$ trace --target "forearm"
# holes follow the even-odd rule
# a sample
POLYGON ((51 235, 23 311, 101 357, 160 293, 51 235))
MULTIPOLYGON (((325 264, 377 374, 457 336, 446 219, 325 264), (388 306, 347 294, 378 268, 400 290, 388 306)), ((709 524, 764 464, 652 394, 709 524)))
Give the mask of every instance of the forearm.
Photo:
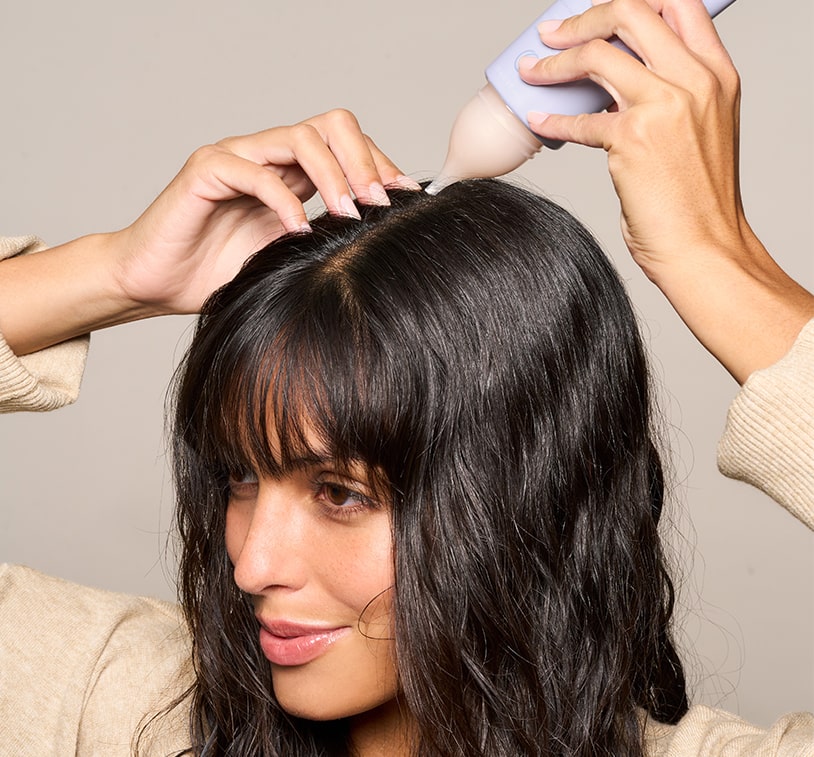
POLYGON ((699 340, 739 383, 743 383, 753 372, 774 364, 788 351, 805 323, 814 316, 814 296, 787 275, 773 260, 751 230, 746 230, 736 249, 728 249, 717 243, 706 248, 666 258, 670 262, 646 272, 667 297, 680 316, 699 340))
POLYGON ((696 336, 740 383, 756 370, 772 365, 786 353, 805 322, 814 316, 814 298, 779 268, 749 227, 743 214, 738 177, 738 149, 740 84, 737 72, 700 1, 596 3, 585 13, 542 30, 543 42, 565 51, 524 65, 520 73, 529 84, 551 84, 589 77, 612 91, 617 106, 606 113, 577 117, 539 114, 534 128, 541 136, 601 147, 608 152, 609 167, 622 208, 624 238, 635 260, 661 289, 696 336), (616 35, 637 54, 638 61, 601 41, 616 35))
POLYGON ((17 355, 24 355, 94 330, 157 314, 125 297, 115 278, 113 249, 118 240, 117 233, 86 236, 36 254, 24 255, 0 261, 0 329, 8 345, 17 355))

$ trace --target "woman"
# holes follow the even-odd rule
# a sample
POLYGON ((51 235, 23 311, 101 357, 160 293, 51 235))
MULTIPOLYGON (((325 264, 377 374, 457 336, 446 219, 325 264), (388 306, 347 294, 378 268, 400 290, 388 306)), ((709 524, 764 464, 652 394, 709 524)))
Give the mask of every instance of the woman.
MULTIPOLYGON (((502 715, 502 723, 515 719, 516 708, 528 708, 541 724, 539 731, 542 740, 568 738, 572 746, 584 738, 599 736, 605 743, 630 746, 630 750, 643 744, 649 754, 713 754, 716 748, 740 749, 743 755, 760 750, 773 754, 796 748, 802 755, 811 744, 813 728, 810 716, 786 716, 765 733, 721 712, 693 706, 676 726, 660 725, 657 720, 672 721, 683 712, 680 670, 670 664, 670 639, 666 637, 669 585, 649 575, 650 589, 655 591, 648 604, 645 597, 630 597, 645 603, 653 614, 661 606, 664 616, 646 630, 655 634, 649 638, 635 624, 630 628, 651 651, 633 669, 625 664, 631 658, 624 648, 624 640, 608 641, 611 647, 615 642, 623 654, 616 660, 589 633, 585 639, 569 639, 583 644, 591 657, 585 659, 563 659, 550 648, 523 649, 522 638, 510 638, 495 660, 485 643, 503 634, 504 618, 476 618, 490 634, 478 635, 464 622, 455 627, 443 622, 449 613, 460 621, 468 621, 471 607, 495 606, 506 598, 501 592, 517 589, 517 609, 536 605, 535 600, 550 599, 551 616, 556 616, 557 602, 562 605, 560 618, 571 614, 578 620, 580 608, 602 613, 603 608, 574 603, 556 594, 550 597, 540 594, 540 581, 533 587, 515 578, 508 586, 504 577, 521 575, 520 569, 540 576, 548 571, 554 579, 563 578, 554 568, 567 562, 553 562, 555 555, 537 552, 528 512, 520 512, 519 524, 530 524, 528 529, 516 529, 513 523, 501 523, 501 508, 493 508, 490 523, 464 521, 452 531, 448 522, 436 521, 430 515, 441 510, 420 510, 418 523, 411 523, 398 506, 411 494, 408 483, 421 492, 421 482, 430 481, 429 474, 442 467, 444 472, 461 471, 455 482, 466 486, 449 487, 452 495, 438 505, 456 500, 474 500, 464 514, 472 519, 486 517, 479 507, 484 467, 476 467, 468 460, 453 460, 426 453, 478 445, 478 456, 486 461, 494 474, 495 460, 502 464, 508 456, 500 445, 503 439, 484 439, 477 421, 482 416, 458 417, 463 407, 429 404, 420 411, 435 412, 445 421, 423 447, 411 447, 422 458, 411 462, 411 470, 427 476, 408 480, 405 469, 383 456, 383 460, 365 459, 365 450, 384 448, 362 443, 371 439, 371 428, 351 426, 350 428, 331 428, 345 416, 336 412, 337 408, 354 410, 354 402, 375 399, 375 395, 323 396, 317 389, 324 385, 312 381, 312 375, 292 375, 290 408, 300 414, 287 418, 271 413, 268 416, 251 406, 240 416, 247 421, 269 419, 270 425, 249 424, 230 429, 216 419, 197 427, 224 431, 222 438, 232 442, 221 451, 229 456, 224 461, 217 456, 201 461, 193 455, 198 449, 211 449, 213 439, 186 438, 182 435, 196 431, 196 426, 178 428, 182 443, 179 448, 179 478, 183 491, 208 491, 217 500, 208 502, 203 515, 223 518, 222 531, 228 544, 215 555, 190 555, 185 570, 187 576, 187 606, 195 629, 195 659, 199 667, 198 678, 181 679, 195 683, 192 734, 186 722, 176 723, 180 727, 173 745, 177 750, 189 745, 191 736, 196 743, 211 738, 215 744, 241 732, 241 738, 251 741, 253 727, 258 737, 281 719, 280 707, 291 713, 288 718, 296 727, 299 714, 307 717, 354 715, 348 730, 341 731, 331 743, 343 749, 348 738, 363 752, 372 743, 381 745, 381 732, 396 736, 397 744, 426 745, 427 740, 436 738, 429 726, 437 716, 431 711, 436 705, 427 701, 427 691, 442 693, 445 713, 452 711, 455 733, 468 733, 467 739, 485 730, 485 739, 507 740, 526 736, 502 731, 492 734, 484 727, 486 716, 467 723, 467 713, 490 707, 502 715), (370 638, 368 648, 379 652, 381 668, 373 668, 376 684, 365 690, 372 691, 379 699, 356 704, 360 712, 372 709, 375 718, 356 717, 353 713, 308 710, 315 698, 297 702, 294 695, 303 688, 294 677, 293 686, 285 690, 286 676, 297 666, 285 665, 287 655, 303 654, 303 649, 322 647, 335 652, 350 634, 337 618, 322 618, 304 611, 298 617, 277 617, 265 598, 282 590, 301 588, 302 570, 293 572, 291 559, 275 565, 264 564, 264 557, 275 553, 264 549, 260 534, 270 543, 286 530, 290 531, 276 549, 298 545, 295 536, 311 523, 293 506, 303 501, 301 496, 272 497, 280 482, 287 483, 283 493, 303 491, 296 488, 296 474, 316 460, 282 460, 283 449, 295 453, 316 452, 319 456, 332 455, 328 479, 308 477, 312 493, 309 503, 326 507, 326 525, 335 523, 327 514, 337 508, 371 516, 379 530, 389 535, 389 522, 382 526, 382 514, 392 507, 394 555, 373 554, 372 545, 390 542, 380 539, 362 544, 352 557, 356 568, 358 563, 366 567, 362 577, 365 581, 354 596, 342 602, 370 638), (555 689, 560 682, 555 676, 585 681, 583 690, 566 692, 566 704, 523 700, 502 702, 492 695, 498 684, 504 689, 524 685, 526 688, 555 689), (439 598, 435 572, 418 563, 411 555, 425 557, 428 568, 447 567, 447 576, 459 567, 455 559, 462 560, 460 575, 474 575, 497 596, 476 596, 477 604, 459 586, 447 587, 448 595, 439 598), (511 527, 511 534, 522 554, 535 555, 536 559, 519 564, 517 559, 505 571, 500 555, 505 556, 507 545, 495 555, 477 537, 481 525, 511 527), (411 617, 434 610, 440 621, 429 629, 435 633, 455 634, 453 641, 468 640, 461 654, 453 643, 436 648, 427 629, 409 626, 411 617), (214 573, 219 589, 203 592, 200 581, 200 566, 219 560, 219 573, 214 573), (586 702, 594 701, 581 732, 578 719, 568 707, 568 697, 578 700, 584 692, 586 702), (275 518, 275 529, 261 529, 262 517, 272 512, 271 504, 288 503, 291 508, 288 518, 275 518), (470 681, 455 693, 446 692, 440 677, 450 670, 458 674, 458 681, 470 681), (607 674, 615 685, 596 694, 604 673, 601 665, 590 664, 599 659, 618 667, 607 674), (237 585, 244 591, 240 595, 235 588, 227 589, 223 574, 231 570, 227 556, 236 568, 237 585), (261 700, 267 705, 251 712, 257 726, 243 729, 248 705, 261 700), (461 422, 469 434, 461 440, 450 440, 452 424, 461 422), (259 597, 257 609, 262 626, 250 615, 246 595, 259 597), (397 689, 387 675, 393 655, 401 678, 397 689), (211 630, 233 628, 232 621, 244 625, 245 635, 237 630, 222 638, 211 630), (552 709, 562 706, 565 710, 563 722, 545 722, 552 709), (280 705, 269 699, 269 679, 276 677, 280 705), (287 638, 309 637, 302 627, 320 623, 304 644, 286 641, 287 638), (406 537, 416 534, 415 552, 397 549, 406 537), (435 607, 421 604, 416 597, 422 587, 431 589, 420 596, 435 597, 435 607), (213 489, 213 484, 226 485, 229 475, 231 496, 228 504, 221 489, 213 489), (252 643, 252 654, 246 654, 246 648, 233 646, 232 641, 237 633, 241 645, 252 643), (636 720, 637 711, 646 724, 643 738, 636 720), (449 540, 431 539, 443 527, 449 540), (411 576, 417 582, 406 586, 400 576, 411 576), (276 658, 276 662, 260 656, 260 648, 276 658), (592 674, 580 679, 581 664, 592 674), (536 676, 539 671, 552 670, 552 677, 536 676), (536 664, 526 665, 526 658, 537 655, 536 664), (414 708, 414 720, 401 716, 414 708), (431 653, 415 660, 428 645, 431 653), (221 680, 215 674, 220 669, 228 674, 221 680), (265 458, 248 453, 266 450, 265 458), (278 445, 274 431, 284 432, 278 445), (263 643, 255 636, 264 627, 263 643), (393 565, 393 576, 387 574, 386 565, 393 565), (459 535, 470 550, 462 550, 459 535), (233 669, 244 672, 242 676, 227 672, 233 669), (393 579, 396 581, 394 592, 388 591, 393 579), (405 491, 396 488, 402 480, 405 491), (288 462, 277 471, 275 465, 288 462), (326 622, 334 623, 335 627, 327 627, 326 622), (222 614, 234 609, 231 616, 222 614)), ((541 64, 534 74, 542 79, 579 75, 578 71, 612 82, 619 96, 621 111, 571 123, 554 117, 539 122, 549 137, 581 139, 593 144, 601 143, 611 154, 611 169, 623 204, 626 229, 633 252, 677 307, 702 340, 740 380, 779 359, 798 337, 790 353, 774 367, 752 377, 733 408, 732 424, 725 439, 724 464, 732 464, 731 469, 758 482, 804 520, 812 512, 811 470, 806 470, 806 459, 792 442, 784 458, 797 467, 786 479, 764 464, 779 443, 795 440, 790 437, 793 424, 778 435, 775 423, 765 423, 766 411, 773 422, 785 406, 771 387, 787 387, 786 378, 810 369, 811 326, 800 330, 813 313, 811 298, 774 267, 743 219, 734 171, 734 152, 732 139, 737 88, 734 71, 717 46, 708 20, 701 20, 693 3, 664 4, 666 16, 681 43, 669 56, 643 55, 653 70, 652 72, 636 63, 638 67, 633 73, 628 64, 618 66, 611 52, 592 45, 590 56, 581 55, 579 46, 556 62, 541 64), (665 107, 677 104, 693 116, 687 129, 687 119, 678 119, 665 107), (649 123, 660 139, 642 143, 640 125, 649 123), (733 340, 730 315, 747 329, 743 340, 733 340), (699 279, 705 289, 698 297, 699 276, 690 274, 705 266, 709 275, 699 279), (690 86, 699 76, 710 86, 706 89, 690 86), (709 208, 715 205, 715 224, 700 223, 710 217, 709 208), (672 87, 689 92, 689 96, 673 97, 672 87), (681 167, 671 166, 670 160, 681 154, 681 167), (687 266, 676 253, 690 252, 687 266), (590 135, 579 129, 590 124, 595 129, 590 135), (751 306, 744 309, 739 298, 743 297, 751 306), (700 132, 715 138, 695 139, 700 132), (699 107, 712 100, 714 108, 699 107), (724 285, 731 294, 721 298, 724 285), (676 208, 686 208, 686 213, 675 213, 676 208), (738 261, 745 260, 749 265, 739 266, 738 261), (682 151, 675 146, 693 147, 682 151), (716 94, 708 98, 710 87, 716 94), (720 90, 714 84, 724 82, 720 90), (699 182, 698 175, 709 181, 699 182)), ((69 697, 44 697, 27 708, 3 700, 3 742, 18 747, 16 753, 32 751, 32 741, 14 740, 14 730, 23 728, 15 719, 20 713, 37 712, 41 731, 51 722, 44 715, 54 700, 60 705, 59 724, 64 740, 55 742, 76 750, 104 754, 105 746, 115 743, 114 721, 125 708, 121 701, 134 697, 123 703, 141 714, 150 710, 139 698, 140 686, 152 683, 155 691, 177 678, 176 662, 188 657, 170 609, 152 607, 152 615, 144 603, 95 596, 84 604, 89 595, 50 583, 47 595, 37 594, 38 610, 50 611, 61 599, 57 618, 71 617, 70 609, 89 607, 99 616, 113 617, 117 623, 110 636, 126 654, 107 655, 108 643, 98 661, 90 664, 92 686, 79 689, 75 706, 85 715, 95 713, 95 718, 82 718, 77 734, 69 732, 75 721, 69 721, 69 697), (116 678, 112 686, 108 673, 116 663, 126 660, 131 686, 121 686, 122 678, 116 678), (143 623, 138 634, 119 633, 129 623, 143 623), (131 664, 135 654, 143 649, 142 671, 131 664), (140 644, 128 643, 136 636, 140 644), (165 646, 172 647, 169 653, 163 654, 165 646)), ((658 32, 656 53, 668 42, 675 47, 669 26, 652 27, 658 21, 643 2, 624 3, 628 12, 637 8, 636 24, 621 24, 615 15, 618 2, 591 9, 578 22, 563 24, 557 31, 547 30, 550 44, 578 44, 592 36, 605 36, 618 30, 632 48, 644 53, 652 34, 658 32)), ((543 437, 544 430, 565 428, 569 432, 558 435, 559 446, 581 465, 582 479, 569 477, 570 470, 564 466, 557 484, 573 487, 576 501, 585 503, 585 510, 579 512, 595 512, 590 509, 592 497, 608 496, 611 500, 617 492, 597 486, 597 482, 620 483, 601 465, 590 465, 578 454, 580 435, 572 435, 568 424, 555 424, 556 417, 540 428, 524 427, 530 418, 519 418, 523 433, 518 439, 543 437)), ((497 378, 522 385, 523 371, 517 375, 495 377, 488 371, 471 386, 452 386, 470 399, 469 405, 486 411, 501 406, 487 391, 497 378)), ((319 575, 322 580, 359 574, 346 568, 339 559, 328 562, 336 549, 370 533, 355 527, 350 519, 344 526, 347 536, 332 543, 324 539, 325 563, 319 575)), ((627 488, 642 491, 642 482, 658 483, 656 459, 640 444, 638 461, 632 457, 626 461, 636 473, 627 488)), ((578 563, 582 557, 575 547, 573 555, 564 548, 570 544, 577 546, 584 529, 592 524, 588 517, 558 533, 553 522, 546 536, 550 543, 560 540, 563 546, 563 557, 578 563)), ((634 498, 638 510, 628 512, 628 524, 637 516, 642 533, 651 535, 659 489, 647 492, 645 509, 641 497, 634 498)), ((614 409, 576 391, 575 386, 551 385, 552 394, 559 393, 578 419, 590 400, 603 412, 614 409)), ((216 535, 204 541, 187 505, 180 524, 188 544, 213 544, 216 535)), ((59 648, 60 655, 69 656, 85 639, 80 635, 94 625, 90 620, 70 626, 70 643, 59 648)), ((514 433, 507 442, 514 461, 523 461, 522 473, 536 486, 539 473, 531 467, 532 459, 524 450, 512 448, 514 433)), ((490 346, 494 340, 499 347, 505 340, 490 338, 509 330, 516 324, 506 318, 482 335, 473 329, 470 339, 477 337, 490 346)), ((259 378, 268 379, 270 387, 282 392, 281 375, 273 364, 254 364, 259 378)), ((591 599, 590 589, 600 591, 603 577, 581 574, 587 585, 576 585, 573 593, 579 598, 591 599)), ((34 689, 37 678, 32 672, 43 672, 43 659, 28 667, 19 679, 21 693, 34 689)), ((165 728, 168 718, 157 718, 142 731, 142 745, 145 751, 151 748, 149 737, 165 728)), ((554 373, 572 368, 570 348, 555 352, 554 373)), ((179 393, 179 420, 194 419, 188 391, 179 393)), ((504 486, 519 496, 511 499, 522 503, 522 478, 505 476, 504 486)), ((629 350, 632 370, 637 365, 635 339, 626 334, 619 355, 629 350)), ((806 394, 797 390, 795 412, 807 413, 806 394)), ((366 365, 344 365, 344 373, 365 377, 366 365)), ((557 641, 558 627, 531 628, 536 637, 545 633, 557 641)), ((301 728, 311 740, 328 737, 316 727, 301 728)), ((306 341, 339 355, 339 344, 306 341)), ((636 573, 636 566, 629 559, 618 567, 620 573, 636 573)), ((214 320, 210 319, 210 327, 229 311, 219 312, 217 299, 213 301, 214 320)), ((472 344, 465 344, 450 355, 475 354, 472 344)), ((441 388, 458 379, 457 375, 443 376, 445 382, 432 390, 440 392, 441 388)), ((25 629, 29 640, 37 636, 41 628, 33 625, 25 629)), ((397 384, 402 375, 386 376, 391 387, 403 388, 397 384)), ((627 586, 612 586, 618 600, 628 590, 627 586)), ((651 558, 658 559, 658 546, 647 541, 651 558)), ((511 314, 516 314, 516 305, 501 292, 511 314)), ((234 375, 225 386, 238 397, 234 375)), ((480 354, 476 357, 493 371, 498 368, 480 354)), ((67 675, 53 678, 51 686, 62 686, 67 675)), ((235 294, 247 282, 241 277, 239 284, 226 291, 235 294)), ((636 441, 632 432, 618 443, 633 444, 636 441)), ((161 703, 173 696, 165 690, 156 698, 161 703)), ((249 265, 249 273, 266 256, 258 256, 249 265)), ((318 367, 320 354, 303 364, 318 367)), ((364 383, 338 383, 336 387, 365 386, 364 383)), ((391 311, 377 313, 386 325, 391 311)), ((207 327, 204 323, 198 344, 203 345, 207 327)), ((518 320, 519 338, 523 337, 523 319, 518 320)), ((63 659, 55 654, 48 655, 48 663, 63 659)), ((518 365, 528 365, 523 354, 518 355, 518 365)), ((444 738, 447 722, 442 722, 439 738, 444 738)), ((638 425, 647 442, 646 423, 638 425)), ((564 582, 541 584, 568 588, 564 582)), ((0 317, 0 326, 16 320, 0 317)), ((516 271, 513 280, 525 291, 516 271)), ((255 406, 260 395, 248 394, 255 406)), ((504 218, 501 223, 501 233, 508 233, 504 218)), ((643 393, 646 383, 638 384, 638 394, 643 393)), ((181 706, 170 713, 185 715, 181 706)), ((226 345, 229 350, 238 350, 241 345, 226 345)), ((427 484, 428 495, 439 497, 427 484)), ((424 500, 417 496, 408 501, 422 503, 424 500)), ((560 629, 560 636, 567 637, 568 629, 560 629)), ((536 516, 540 514, 539 503, 534 503, 536 516)), ((433 357, 429 368, 439 368, 433 357)), ((320 606, 337 607, 326 600, 320 606)), ((593 744, 584 744, 584 750, 593 750, 593 744)), ((606 395, 607 401, 613 401, 613 391, 606 395)), ((628 609, 625 603, 615 617, 628 609)), ((547 339, 545 334, 535 335, 535 339, 547 339)), ((188 370, 197 364, 191 357, 188 370)), ((476 302, 483 296, 476 288, 476 302)), ((25 661, 25 647, 18 651, 25 661)), ((548 344, 556 345, 557 333, 548 344)), ((133 728, 119 728, 127 732, 128 738, 133 728)), ((250 382, 245 387, 264 386, 250 382)), ((75 676, 79 666, 70 669, 75 676)), ((443 477, 432 477, 443 484, 443 477)), ((277 408, 270 402, 269 412, 277 408)), ((328 651, 320 659, 328 660, 328 651)), ((248 750, 245 741, 239 747, 248 750)), ((225 308, 229 293, 222 302, 225 308)), ((0 695, 7 696, 8 687, 0 695)))
POLYGON ((193 709, 197 752, 283 755, 343 753, 358 754, 642 754, 643 713, 672 724, 688 709, 681 664, 669 638, 673 590, 664 567, 656 525, 662 502, 661 469, 650 426, 647 368, 632 311, 614 271, 588 233, 562 209, 511 185, 486 181, 456 184, 435 197, 410 191, 391 196, 392 207, 365 207, 362 221, 324 216, 308 234, 284 238, 257 254, 205 307, 178 382, 175 441, 184 606, 193 634, 197 672, 193 709))
MULTIPOLYGON (((661 506, 661 469, 651 433, 645 363, 631 308, 612 269, 586 231, 561 209, 512 186, 486 181, 453 185, 435 197, 413 192, 391 193, 392 206, 360 208, 362 219, 325 216, 307 232, 286 236, 251 258, 235 279, 209 299, 177 384, 175 442, 184 607, 191 632, 194 673, 178 672, 189 652, 170 610, 30 580, 5 607, 7 617, 34 601, 38 626, 48 624, 54 598, 59 633, 89 610, 112 630, 82 698, 81 745, 90 753, 130 748, 101 737, 110 728, 110 706, 122 707, 123 676, 106 683, 107 668, 123 663, 131 686, 146 677, 156 699, 123 703, 141 717, 137 746, 145 755, 184 750, 202 754, 683 754, 681 743, 735 738, 747 749, 776 742, 810 744, 814 720, 788 717, 767 734, 703 708, 688 710, 682 670, 670 639, 672 588, 664 566, 656 526, 661 506), (192 687, 162 714, 151 715, 185 681, 192 687)), ((74 671, 57 671, 57 687, 74 671)), ((24 633, 32 646, 40 628, 24 633)))

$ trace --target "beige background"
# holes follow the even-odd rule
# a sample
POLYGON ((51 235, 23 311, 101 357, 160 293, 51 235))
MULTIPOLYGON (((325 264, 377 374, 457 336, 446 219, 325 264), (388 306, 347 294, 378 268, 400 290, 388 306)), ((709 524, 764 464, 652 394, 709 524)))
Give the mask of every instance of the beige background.
MULTIPOLYGON (((353 109, 371 135, 415 178, 430 178, 442 163, 449 126, 458 108, 482 82, 482 69, 546 4, 527 0, 493 3, 452 0, 413 0, 409 3, 301 1, 165 2, 114 3, 94 0, 52 1, 0 5, 2 103, 0 155, 0 234, 37 233, 51 243, 128 224, 165 184, 195 147, 220 137, 294 121, 338 105, 353 109)), ((714 468, 715 444, 736 385, 687 333, 663 299, 630 262, 619 233, 618 210, 601 153, 570 145, 556 153, 545 151, 519 175, 571 209, 596 232, 628 281, 652 346, 674 443, 676 544, 683 574, 682 621, 698 700, 721 705, 764 725, 783 711, 814 708, 814 537, 765 497, 721 477, 714 468)), ((24 563, 83 583, 172 598, 172 558, 165 552, 172 500, 162 432, 162 404, 167 381, 188 335, 190 320, 178 318, 123 327, 95 335, 79 404, 55 414, 5 417, 0 420, 0 559, 24 563)), ((783 266, 809 287, 814 285, 812 217, 814 210, 812 0, 790 0, 778 5, 742 0, 719 17, 718 27, 744 78, 742 168, 745 202, 754 226, 783 266)))

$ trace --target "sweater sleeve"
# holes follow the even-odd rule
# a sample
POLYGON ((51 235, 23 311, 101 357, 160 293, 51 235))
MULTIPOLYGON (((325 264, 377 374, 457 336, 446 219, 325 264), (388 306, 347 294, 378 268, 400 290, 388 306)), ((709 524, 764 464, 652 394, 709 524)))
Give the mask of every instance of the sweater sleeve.
MULTIPOLYGON (((89 345, 89 336, 78 337, 25 356, 16 356, 0 334, 0 412, 31 411, 43 411, 52 410, 74 402, 78 395, 89 345)), ((35 236, 9 238, 0 236, 0 260, 18 255, 36 253, 45 249, 45 245, 35 236)))
MULTIPOLYGON (((722 473, 760 488, 810 528, 814 527, 814 354, 814 320, 804 327, 789 353, 776 364, 752 375, 744 385, 729 409, 726 428, 718 448, 718 465, 722 473)), ((784 715, 767 729, 758 728, 729 713, 704 706, 693 706, 675 727, 649 722, 646 731, 647 754, 652 757, 814 757, 814 713, 803 712, 784 715)))
POLYGON ((140 739, 141 754, 157 756, 178 753, 189 745, 187 704, 151 720, 183 693, 192 681, 189 641, 177 607, 162 602, 83 587, 18 566, 0 566, 0 755, 93 755, 97 757, 131 757, 134 741, 148 721, 152 721, 140 739))
POLYGON ((751 375, 729 409, 726 428, 718 449, 718 467, 724 475, 757 486, 810 528, 814 528, 814 319, 802 329, 789 353, 776 364, 751 375))

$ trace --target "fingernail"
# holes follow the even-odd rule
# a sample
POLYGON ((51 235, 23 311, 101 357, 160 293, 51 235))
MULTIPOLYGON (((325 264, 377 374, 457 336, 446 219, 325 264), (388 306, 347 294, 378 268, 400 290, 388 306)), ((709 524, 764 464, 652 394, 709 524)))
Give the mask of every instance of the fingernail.
POLYGON ((340 200, 340 207, 343 213, 347 216, 352 217, 358 220, 361 220, 361 216, 350 195, 343 195, 340 200))
POLYGON ((396 177, 394 183, 397 185, 405 189, 416 190, 421 190, 421 185, 411 177, 401 174, 396 177))
POLYGON ((541 112, 532 111, 527 114, 527 119, 530 126, 535 127, 539 127, 548 119, 550 114, 541 112))
POLYGON ((541 35, 545 35, 553 32, 557 30, 563 24, 563 20, 550 19, 541 22, 537 27, 538 33, 541 35))
POLYGON ((297 227, 296 232, 301 233, 311 233, 312 229, 311 225, 306 221, 301 224, 301 225, 297 227))
POLYGON ((532 55, 525 55, 519 59, 517 64, 518 66, 518 71, 522 72, 525 71, 529 71, 538 61, 540 59, 532 55))
POLYGON ((374 182, 369 185, 368 192, 369 199, 374 203, 380 205, 390 205, 390 200, 382 184, 378 182, 374 182))

